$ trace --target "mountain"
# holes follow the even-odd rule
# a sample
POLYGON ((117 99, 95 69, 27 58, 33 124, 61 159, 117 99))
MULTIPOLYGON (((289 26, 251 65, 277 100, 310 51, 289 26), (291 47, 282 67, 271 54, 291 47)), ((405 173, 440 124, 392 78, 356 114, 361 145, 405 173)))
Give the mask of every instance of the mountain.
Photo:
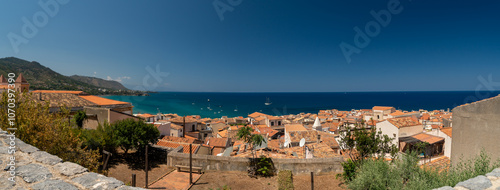
POLYGON ((75 80, 83 82, 89 84, 99 87, 103 88, 107 88, 117 90, 129 90, 125 87, 120 83, 116 81, 106 80, 94 77, 83 76, 77 75, 73 75, 69 77, 75 80))
POLYGON ((37 62, 33 61, 28 61, 14 57, 0 58, 0 73, 6 77, 8 73, 14 73, 18 75, 22 73, 30 85, 30 90, 79 90, 84 91, 90 94, 99 95, 105 94, 128 95, 133 95, 142 94, 145 92, 129 90, 119 83, 115 81, 107 81, 103 79, 99 79, 94 77, 74 76, 70 77, 62 75, 49 68, 44 66, 37 62))

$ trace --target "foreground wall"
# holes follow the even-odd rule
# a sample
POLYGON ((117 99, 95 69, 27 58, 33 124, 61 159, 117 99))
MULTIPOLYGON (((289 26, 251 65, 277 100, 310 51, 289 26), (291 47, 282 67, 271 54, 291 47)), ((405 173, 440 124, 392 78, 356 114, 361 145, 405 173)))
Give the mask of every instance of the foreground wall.
POLYGON ((11 135, 7 135, 5 131, 0 130, 0 168, 5 169, 0 171, 0 189, 62 189, 67 190, 90 189, 125 190, 138 190, 143 188, 126 186, 124 183, 114 178, 91 172, 87 169, 77 164, 70 162, 63 162, 62 159, 23 142, 11 135))
POLYGON ((453 128, 452 135, 453 139, 451 147, 451 158, 452 164, 458 163, 461 156, 465 159, 469 159, 480 154, 481 149, 485 150, 491 158, 491 160, 496 160, 500 158, 500 145, 499 141, 500 135, 500 98, 498 95, 497 97, 480 101, 470 104, 457 107, 453 109, 453 128))
MULTIPOLYGON (((272 159, 275 166, 278 171, 283 170, 290 170, 294 175, 301 174, 308 174, 311 172, 318 174, 332 172, 342 172, 341 162, 343 162, 343 157, 336 157, 334 158, 325 158, 303 159, 272 159)), ((193 166, 197 167, 201 167, 205 170, 234 171, 242 171, 246 172, 249 162, 249 158, 229 157, 206 155, 202 155, 192 154, 193 166)), ((179 153, 182 152, 182 147, 178 147, 168 154, 167 161, 169 166, 182 165, 189 166, 189 154, 179 153)))

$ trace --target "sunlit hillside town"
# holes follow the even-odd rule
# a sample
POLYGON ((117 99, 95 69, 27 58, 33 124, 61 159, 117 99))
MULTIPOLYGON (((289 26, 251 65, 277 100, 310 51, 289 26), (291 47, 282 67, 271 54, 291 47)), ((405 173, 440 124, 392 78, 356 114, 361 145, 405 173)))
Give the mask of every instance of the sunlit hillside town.
MULTIPOLYGON (((244 116, 235 117, 203 118, 198 115, 181 116, 174 113, 149 113, 133 114, 133 107, 131 103, 113 100, 97 96, 90 95, 82 91, 36 90, 30 91, 29 85, 20 73, 16 81, 19 85, 19 91, 28 91, 33 94, 32 98, 39 102, 50 102, 50 109, 54 112, 58 111, 62 105, 70 107, 72 113, 83 109, 88 116, 82 126, 87 129, 95 129, 100 124, 131 118, 137 120, 141 119, 157 127, 161 135, 154 147, 164 149, 168 151, 183 146, 183 153, 189 153, 188 144, 194 145, 191 153, 201 155, 209 155, 227 157, 252 157, 252 149, 259 155, 264 155, 271 158, 303 159, 341 157, 345 156, 339 142, 342 133, 351 128, 362 129, 370 129, 375 128, 383 134, 393 138, 392 143, 398 147, 400 152, 405 152, 420 142, 426 142, 425 152, 427 156, 424 162, 441 162, 445 164, 450 162, 452 135, 452 113, 448 110, 398 110, 394 107, 388 106, 376 106, 366 109, 344 111, 335 109, 321 110, 317 113, 304 113, 275 116, 257 112, 244 116), (256 148, 237 138, 238 129, 246 125, 253 129, 253 133, 263 135, 265 142, 256 148)), ((4 76, 0 76, 1 86, 6 87, 7 83, 4 76)))

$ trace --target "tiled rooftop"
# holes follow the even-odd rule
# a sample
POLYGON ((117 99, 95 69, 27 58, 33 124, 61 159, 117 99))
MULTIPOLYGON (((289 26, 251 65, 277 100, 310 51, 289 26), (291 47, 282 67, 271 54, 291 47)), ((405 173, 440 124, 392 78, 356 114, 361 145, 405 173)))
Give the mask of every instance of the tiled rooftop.
POLYGON ((394 118, 388 119, 389 122, 398 128, 407 127, 415 126, 417 125, 421 125, 421 123, 416 119, 412 117, 404 117, 400 118, 394 118))

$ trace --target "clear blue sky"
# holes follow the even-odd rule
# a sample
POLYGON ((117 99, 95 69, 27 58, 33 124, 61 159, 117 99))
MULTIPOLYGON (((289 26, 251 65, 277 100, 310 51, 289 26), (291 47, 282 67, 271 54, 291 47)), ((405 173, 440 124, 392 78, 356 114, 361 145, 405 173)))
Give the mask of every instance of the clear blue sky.
POLYGON ((366 91, 403 91, 474 90, 480 83, 478 76, 493 74, 493 81, 500 81, 500 1, 459 1, 401 0, 399 5, 403 9, 397 14, 392 14, 390 23, 381 29, 360 52, 351 56, 352 61, 348 63, 339 46, 343 42, 354 45, 355 26, 364 30, 366 24, 375 20, 370 11, 388 10, 388 0, 374 1, 342 1, 242 0, 240 4, 233 6, 226 0, 217 0, 234 9, 223 13, 224 21, 219 18, 212 0, 184 1, 160 0, 150 1, 98 0, 72 1, 62 5, 53 17, 48 16, 48 24, 40 23, 44 19, 38 13, 43 10, 38 1, 22 0, 10 0, 1 2, 0 13, 0 57, 14 56, 31 61, 36 61, 64 75, 82 75, 118 79, 128 87, 139 87, 147 75, 146 66, 154 68, 159 64, 161 71, 170 73, 154 91, 196 91, 277 92, 366 91), (22 37, 23 16, 33 23, 33 15, 38 15, 40 27, 34 36, 23 36, 29 41, 18 46, 18 52, 14 51, 8 34, 13 33, 22 37))

